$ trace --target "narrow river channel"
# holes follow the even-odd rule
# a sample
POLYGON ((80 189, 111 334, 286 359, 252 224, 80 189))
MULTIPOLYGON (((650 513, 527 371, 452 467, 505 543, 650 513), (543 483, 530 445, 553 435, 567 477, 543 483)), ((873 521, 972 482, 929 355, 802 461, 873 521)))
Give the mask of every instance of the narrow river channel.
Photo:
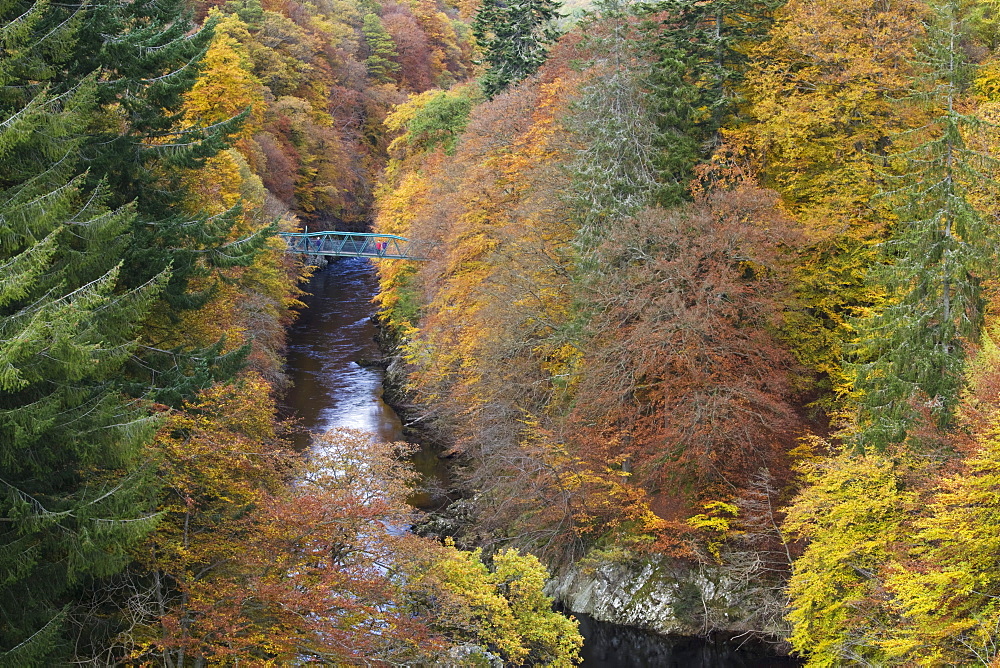
MULTIPOLYGON (((362 366, 357 362, 380 357, 371 316, 375 311, 371 301, 378 285, 373 268, 366 259, 343 258, 316 272, 305 288, 308 293, 302 300, 307 306, 290 330, 287 358, 287 372, 293 384, 285 399, 285 409, 310 433, 337 427, 352 427, 372 432, 385 441, 401 440, 403 436, 401 420, 382 399, 382 372, 378 367, 362 366)), ((668 638, 621 626, 599 622, 582 615, 581 630, 585 636, 584 665, 588 668, 758 668, 800 665, 796 661, 764 656, 758 648, 735 649, 732 645, 711 643, 697 638, 668 638)), ((425 476, 442 477, 442 467, 433 453, 425 452, 415 458, 414 465, 425 476)), ((308 445, 308 435, 303 433, 298 445, 303 448, 308 445)))

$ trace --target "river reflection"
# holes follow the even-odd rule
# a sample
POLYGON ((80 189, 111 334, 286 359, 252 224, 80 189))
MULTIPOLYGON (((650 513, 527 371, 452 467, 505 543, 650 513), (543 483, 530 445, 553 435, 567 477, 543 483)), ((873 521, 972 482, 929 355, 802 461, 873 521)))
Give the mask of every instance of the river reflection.
POLYGON ((715 642, 695 637, 665 637, 638 629, 596 621, 587 615, 575 614, 580 623, 580 629, 585 639, 583 654, 585 668, 791 668, 803 665, 798 660, 770 655, 766 647, 756 644, 739 645, 722 642, 715 642))

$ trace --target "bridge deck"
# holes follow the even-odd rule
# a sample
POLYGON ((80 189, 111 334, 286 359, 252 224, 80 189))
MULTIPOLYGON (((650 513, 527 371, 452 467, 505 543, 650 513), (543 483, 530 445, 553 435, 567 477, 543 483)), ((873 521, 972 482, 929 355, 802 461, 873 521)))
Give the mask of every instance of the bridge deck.
POLYGON ((375 259, 391 259, 422 260, 427 259, 420 254, 413 252, 416 244, 410 240, 396 235, 331 231, 322 232, 279 233, 287 242, 289 252, 336 257, 365 257, 375 259))

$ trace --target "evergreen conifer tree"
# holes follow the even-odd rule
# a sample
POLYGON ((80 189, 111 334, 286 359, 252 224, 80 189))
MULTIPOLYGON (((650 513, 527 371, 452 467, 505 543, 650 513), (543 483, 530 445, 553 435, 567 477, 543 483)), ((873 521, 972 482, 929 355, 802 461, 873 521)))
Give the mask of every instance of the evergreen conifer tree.
POLYGON ((0 575, 0 665, 51 665, 65 662, 70 652, 63 635, 65 616, 73 601, 75 589, 88 579, 115 573, 128 561, 128 548, 150 528, 155 518, 148 512, 151 484, 138 461, 139 450, 156 426, 148 411, 121 392, 120 373, 134 351, 137 329, 170 277, 165 270, 131 289, 122 286, 121 273, 134 217, 132 206, 110 207, 111 193, 102 181, 89 186, 80 159, 85 129, 95 113, 98 85, 92 76, 70 85, 53 85, 52 78, 72 56, 83 12, 51 11, 48 2, 7 4, 0 12, 0 205, 0 575))
POLYGON ((484 0, 473 21, 473 33, 485 59, 486 70, 480 82, 486 96, 491 99, 508 87, 524 79, 534 73, 546 59, 549 44, 557 40, 558 34, 555 24, 561 4, 555 0, 484 0))
POLYGON ((642 7, 646 13, 655 12, 659 20, 647 24, 643 42, 652 55, 652 64, 645 78, 657 124, 656 146, 659 150, 657 164, 664 186, 658 199, 659 205, 670 206, 685 198, 694 167, 719 144, 719 130, 738 106, 739 96, 738 90, 746 68, 748 45, 765 37, 772 22, 774 9, 783 4, 783 0, 667 0, 642 7))
POLYGON ((241 117, 203 127, 181 127, 183 94, 192 85, 211 30, 193 31, 180 1, 63 4, 26 0, 0 4, 0 520, 0 665, 52 665, 67 661, 71 651, 65 639, 65 621, 83 585, 121 570, 129 547, 151 527, 155 483, 138 459, 157 424, 147 407, 149 399, 177 404, 214 380, 232 375, 246 350, 223 352, 224 341, 202 351, 156 349, 161 333, 180 309, 196 307, 211 297, 214 277, 221 268, 250 263, 269 230, 238 240, 232 230, 237 211, 214 217, 185 215, 180 204, 185 196, 178 168, 195 168, 227 144, 241 117))
POLYGON ((640 57, 641 36, 636 29, 636 7, 625 0, 601 0, 596 6, 597 14, 586 19, 584 25, 601 25, 602 31, 583 29, 590 34, 588 44, 594 56, 589 65, 590 79, 581 88, 581 94, 569 124, 581 140, 582 149, 572 164, 574 202, 579 223, 577 247, 584 256, 603 239, 609 224, 631 215, 663 198, 663 182, 659 166, 660 156, 655 102, 646 83, 649 63, 640 57))
POLYGON ((362 30, 369 49, 369 54, 365 61, 366 69, 371 80, 377 83, 389 83, 394 81, 394 74, 400 70, 400 65, 392 59, 398 57, 395 44, 376 13, 369 13, 364 16, 362 30))
POLYGON ((89 127, 90 140, 82 147, 92 186, 99 178, 109 183, 112 207, 134 203, 136 214, 121 280, 132 289, 169 268, 171 277, 143 331, 145 344, 128 364, 129 392, 175 406, 213 381, 231 377, 247 357, 248 347, 224 352, 224 341, 202 350, 181 350, 168 344, 179 312, 203 306, 215 292, 221 268, 249 265, 274 229, 264 228, 247 238, 235 238, 232 231, 240 212, 239 205, 221 215, 191 215, 182 207, 186 194, 181 181, 181 169, 195 168, 227 146, 246 114, 214 124, 183 126, 183 95, 196 81, 199 61, 212 39, 213 19, 195 31, 184 0, 155 0, 132 3, 103 3, 85 6, 71 64, 55 81, 63 88, 82 78, 96 72, 98 83, 97 111, 89 127))
POLYGON ((884 243, 885 263, 877 269, 875 277, 888 293, 888 304, 869 319, 856 323, 860 332, 856 354, 860 361, 851 366, 859 409, 858 430, 854 440, 859 446, 881 448, 904 439, 925 412, 939 428, 949 424, 960 393, 967 342, 977 339, 984 319, 981 277, 995 268, 998 241, 995 220, 988 220, 969 203, 970 188, 990 181, 983 167, 995 167, 995 161, 967 146, 966 137, 980 122, 960 112, 958 103, 968 80, 969 68, 963 57, 958 12, 953 3, 940 8, 938 25, 931 28, 926 48, 926 83, 914 97, 934 110, 929 123, 910 134, 915 137, 932 136, 896 156, 902 167, 900 175, 890 179, 898 187, 885 194, 894 204, 900 218, 890 239, 884 243))

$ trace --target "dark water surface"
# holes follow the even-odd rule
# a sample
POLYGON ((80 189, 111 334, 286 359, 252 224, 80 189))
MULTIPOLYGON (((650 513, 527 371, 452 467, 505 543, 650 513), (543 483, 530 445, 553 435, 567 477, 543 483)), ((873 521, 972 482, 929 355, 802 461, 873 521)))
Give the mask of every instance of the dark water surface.
MULTIPOLYGON (((357 362, 380 358, 380 352, 374 338, 377 330, 371 320, 375 308, 371 301, 378 284, 370 261, 360 258, 342 258, 315 273, 305 288, 308 294, 301 299, 306 305, 290 330, 287 357, 287 372, 293 384, 284 401, 286 407, 310 432, 319 432, 336 427, 351 427, 373 432, 383 441, 396 441, 402 439, 402 427, 399 417, 381 400, 382 372, 379 368, 362 366, 357 362)), ((308 435, 302 435, 298 445, 308 446, 308 435)))
MULTIPOLYGON (((297 417, 302 427, 313 433, 337 427, 351 427, 373 432, 383 441, 403 440, 401 418, 381 399, 383 374, 380 368, 360 365, 359 361, 378 359, 381 354, 375 341, 376 329, 370 318, 376 310, 371 300, 377 289, 375 273, 369 261, 361 258, 342 258, 315 273, 305 288, 308 293, 302 300, 307 306, 290 330, 287 358, 287 372, 294 385, 283 400, 287 414, 297 417)), ((585 667, 590 668, 776 668, 799 666, 799 662, 767 656, 758 648, 737 649, 731 644, 717 644, 698 638, 669 638, 630 628, 596 621, 585 615, 577 615, 586 640, 583 652, 585 667)), ((425 451, 413 457, 416 468, 426 477, 440 480, 444 476, 443 467, 433 452, 425 451)), ((308 433, 303 433, 297 443, 302 449, 308 446, 308 433)))
POLYGON ((666 637, 638 629, 600 622, 581 614, 574 614, 580 622, 580 629, 585 639, 583 651, 584 665, 588 668, 796 668, 803 664, 795 659, 770 655, 765 646, 749 643, 742 644, 708 640, 696 637, 666 637))

